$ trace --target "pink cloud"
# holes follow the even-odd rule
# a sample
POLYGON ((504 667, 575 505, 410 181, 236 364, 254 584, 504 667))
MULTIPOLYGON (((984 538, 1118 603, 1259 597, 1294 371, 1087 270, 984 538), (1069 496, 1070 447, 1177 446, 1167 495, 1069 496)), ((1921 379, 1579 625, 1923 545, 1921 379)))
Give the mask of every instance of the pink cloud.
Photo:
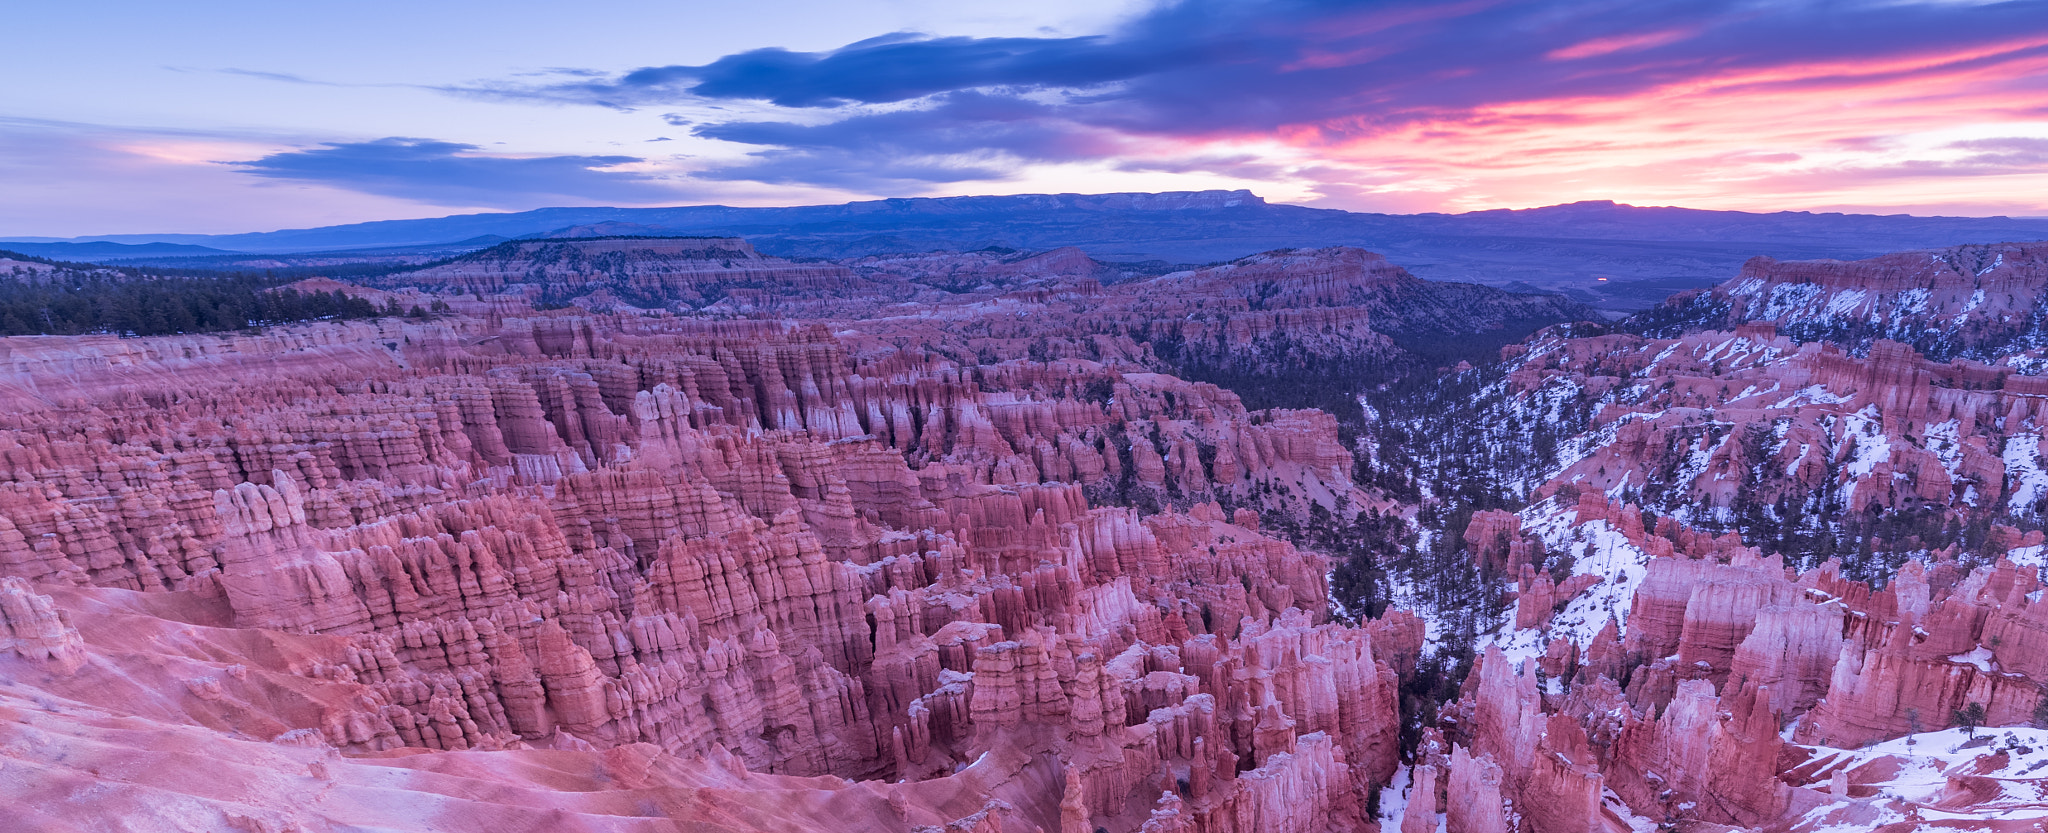
POLYGON ((1622 52, 1636 51, 1669 44, 1693 36, 1698 30, 1694 28, 1689 27, 1644 33, 1603 37, 1591 39, 1546 53, 1544 58, 1555 61, 1574 60, 1601 56, 1622 52))

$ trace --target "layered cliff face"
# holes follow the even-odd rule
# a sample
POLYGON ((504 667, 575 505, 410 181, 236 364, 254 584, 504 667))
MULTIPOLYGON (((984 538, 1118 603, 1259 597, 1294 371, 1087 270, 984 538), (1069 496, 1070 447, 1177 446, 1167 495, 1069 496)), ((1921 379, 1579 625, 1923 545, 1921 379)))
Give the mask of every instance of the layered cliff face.
POLYGON ((781 322, 528 314, 280 328, 259 336, 6 340, 0 458, 0 591, 5 709, 34 718, 5 723, 8 803, 35 805, 28 829, 70 829, 92 817, 207 829, 402 827, 659 829, 677 819, 729 829, 1363 830, 1371 793, 1398 770, 1399 682, 1421 651, 1422 622, 1399 613, 1355 627, 1327 622, 1326 559, 1259 533, 1259 509, 1311 501, 1364 506, 1333 420, 1314 412, 1247 412, 1231 393, 1116 363, 1000 359, 976 364, 781 322), (171 759, 227 760, 210 782, 168 777, 171 759))
POLYGON ((537 299, 554 303, 576 302, 584 306, 707 309, 746 312, 781 308, 790 297, 820 297, 876 294, 885 288, 832 264, 802 264, 759 254, 746 241, 736 238, 595 237, 578 239, 512 241, 439 264, 382 278, 379 283, 461 293, 525 292, 537 299))
POLYGON ((840 261, 856 273, 885 280, 902 280, 958 294, 997 291, 1010 291, 1034 285, 1056 284, 1065 281, 1093 281, 1104 285, 1163 274, 1175 270, 1163 262, 1117 263, 1097 261, 1078 248, 1064 247, 1042 252, 1020 251, 994 248, 968 252, 937 251, 920 253, 874 255, 840 261))
POLYGON ((1213 296, 1241 301, 1247 310, 1353 307, 1363 309, 1383 334, 1439 340, 1515 329, 1512 339, 1538 323, 1591 317, 1588 310, 1559 296, 1511 294, 1476 285, 1420 280, 1378 254, 1347 246, 1321 249, 1281 250, 1248 257, 1226 264, 1165 277, 1155 282, 1152 298, 1213 296))
POLYGON ((2039 361, 2029 353, 2045 345, 2041 314, 2048 282, 2048 243, 2008 243, 1890 254, 1862 261, 1779 261, 1762 256, 1746 263, 1737 277, 1705 292, 1678 296, 1657 313, 1665 327, 1729 327, 1746 322, 1767 322, 1802 340, 1829 340, 1861 350, 1877 338, 1899 341, 1942 361, 1960 357, 1991 361, 2012 359, 2032 371, 2039 361))
POLYGON ((1445 346, 1449 341, 1506 343, 1544 324, 1595 317, 1591 311, 1559 296, 1515 294, 1476 285, 1422 281, 1373 252, 1339 246, 1327 249, 1275 251, 1225 264, 1114 286, 1108 303, 1094 302, 1078 319, 1082 326, 1110 332, 1143 332, 1156 349, 1185 364, 1275 376, 1306 368, 1341 372, 1343 365, 1394 366, 1458 351, 1445 346))

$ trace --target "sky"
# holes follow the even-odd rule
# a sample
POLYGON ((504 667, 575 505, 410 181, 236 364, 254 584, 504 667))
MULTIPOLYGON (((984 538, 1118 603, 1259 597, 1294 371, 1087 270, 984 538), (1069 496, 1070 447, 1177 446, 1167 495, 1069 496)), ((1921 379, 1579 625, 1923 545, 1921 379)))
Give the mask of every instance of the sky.
POLYGON ((219 2, 70 1, 14 4, 0 66, 0 239, 130 233, 225 233, 567 205, 794 205, 906 196, 1249 188, 1272 201, 1392 213, 1522 208, 1592 199, 1716 209, 2048 216, 2048 1, 1592 2, 1225 0, 1037 0, 1030 4, 924 0, 751 0, 736 2, 219 2))

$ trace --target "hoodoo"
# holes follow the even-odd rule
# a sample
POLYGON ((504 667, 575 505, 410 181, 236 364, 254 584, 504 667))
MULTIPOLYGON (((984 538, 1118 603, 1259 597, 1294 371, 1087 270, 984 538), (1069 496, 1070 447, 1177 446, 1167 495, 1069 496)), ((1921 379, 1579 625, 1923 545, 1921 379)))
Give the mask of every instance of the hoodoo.
MULTIPOLYGON (((1624 831, 1669 822, 1802 833, 1894 818, 1999 826, 2033 811, 2048 700, 2042 693, 2042 397, 2024 341, 1941 362, 1909 344, 1744 313, 1733 330, 1693 297, 1621 324, 1560 323, 1513 343, 1524 328, 1584 311, 1564 299, 1428 282, 1356 248, 1276 252, 1200 269, 1134 271, 1072 252, 931 253, 809 264, 763 257, 738 240, 578 236, 515 243, 378 282, 301 284, 435 312, 273 326, 259 333, 0 338, 0 625, 0 772, 27 830, 93 829, 97 818, 207 829, 500 829, 571 824, 579 829, 1109 831, 1624 831), (1470 341, 1451 367, 1431 331, 1470 341), (169 761, 221 761, 196 783, 169 761), (1330 384, 1365 394, 1328 412, 1330 384)), ((1931 278, 1886 267, 1760 263, 1705 298, 1744 298, 1762 278, 1844 292, 1911 292, 1931 278)), ((2017 256, 1995 267, 2013 287, 2041 277, 2017 256)))

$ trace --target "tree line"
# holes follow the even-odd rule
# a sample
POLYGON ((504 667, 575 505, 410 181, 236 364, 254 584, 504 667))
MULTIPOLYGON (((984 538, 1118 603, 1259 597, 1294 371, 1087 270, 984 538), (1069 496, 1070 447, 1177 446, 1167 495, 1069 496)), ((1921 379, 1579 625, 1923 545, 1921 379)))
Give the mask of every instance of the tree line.
POLYGON ((404 314, 402 310, 378 308, 370 301, 341 292, 305 292, 277 288, 283 281, 275 275, 240 273, 203 275, 170 275, 140 272, 136 270, 82 267, 7 253, 7 258, 58 265, 57 272, 0 275, 0 335, 72 335, 94 333, 143 336, 235 330, 296 321, 369 318, 381 315, 404 314))

